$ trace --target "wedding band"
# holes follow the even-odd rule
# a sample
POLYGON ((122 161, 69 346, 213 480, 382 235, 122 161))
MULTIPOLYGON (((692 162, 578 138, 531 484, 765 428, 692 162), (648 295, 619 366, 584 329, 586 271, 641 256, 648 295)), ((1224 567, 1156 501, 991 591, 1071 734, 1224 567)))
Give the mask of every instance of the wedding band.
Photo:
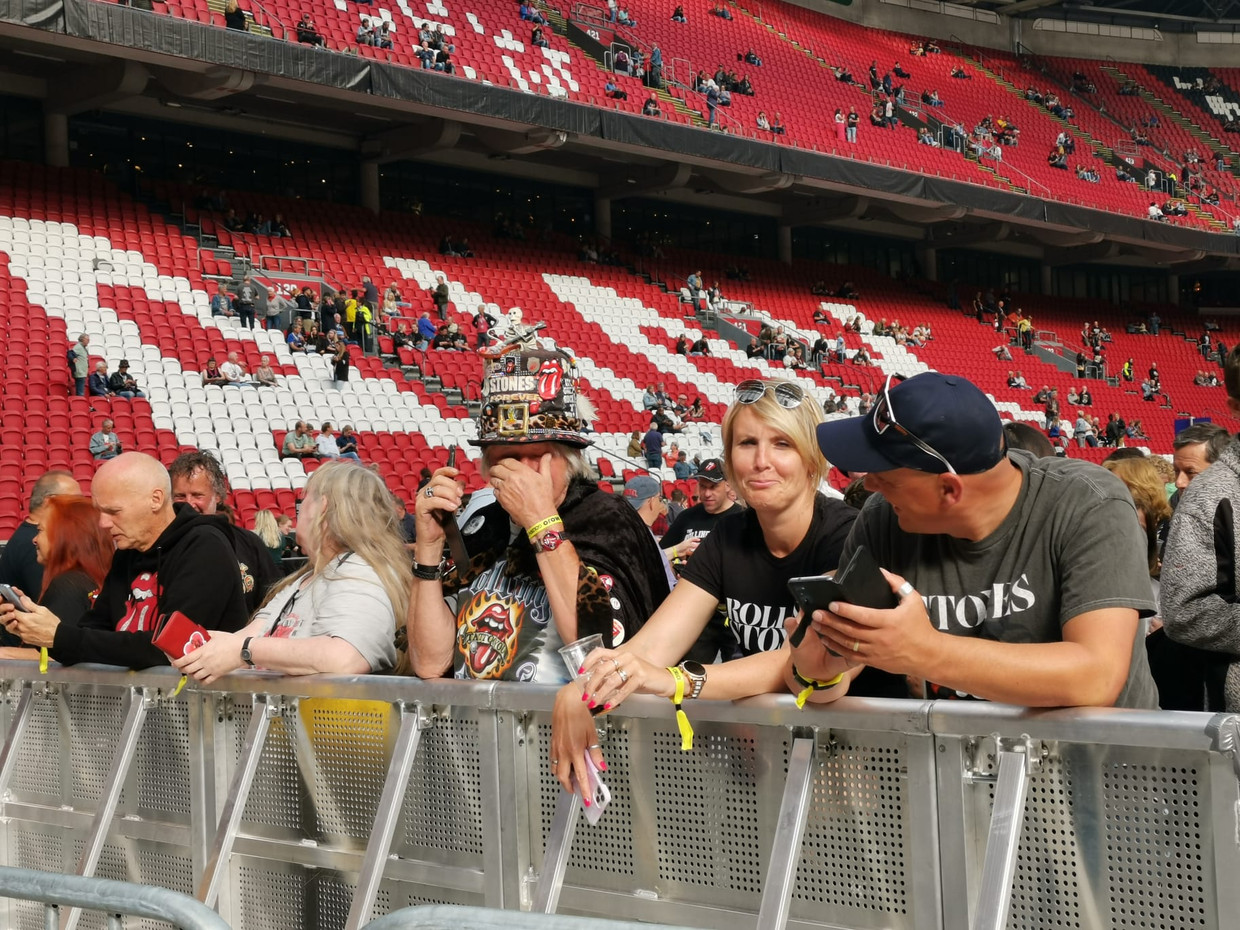
POLYGON ((859 640, 855 640, 853 645, 852 650, 855 653, 859 652, 860 644, 859 640))
POLYGON ((435 498, 435 493, 433 487, 427 487, 424 493, 425 497, 430 498, 435 498))
POLYGON ((623 684, 627 683, 628 676, 623 669, 618 668, 616 671, 617 675, 622 683, 623 684))
POLYGON ((914 586, 906 580, 897 590, 897 595, 901 598, 903 598, 914 592, 914 586))
POLYGON ((616 671, 619 672, 620 670, 620 666, 616 658, 612 657, 611 660, 612 661, 616 671))
POLYGON ((597 743, 588 746, 587 748, 592 750, 595 749, 601 749, 601 745, 597 743))
POLYGON ((559 764, 559 760, 557 759, 549 759, 551 766, 555 766, 559 764))

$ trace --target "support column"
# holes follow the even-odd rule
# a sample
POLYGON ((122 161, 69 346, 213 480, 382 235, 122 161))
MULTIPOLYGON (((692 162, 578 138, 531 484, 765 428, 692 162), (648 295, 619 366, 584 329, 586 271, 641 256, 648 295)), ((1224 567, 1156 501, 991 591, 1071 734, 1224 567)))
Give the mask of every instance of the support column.
POLYGON ((1041 290, 1042 294, 1048 296, 1052 295, 1053 285, 1053 266, 1044 263, 1041 267, 1041 290))
POLYGON ((69 167, 69 157, 68 118, 65 113, 44 111, 44 147, 46 164, 52 167, 69 167))
POLYGON ((780 262, 791 266, 793 260, 792 251, 792 226, 782 224, 778 226, 778 257, 780 262))
POLYGON ((374 214, 378 214, 380 210, 379 163, 373 160, 365 160, 360 163, 360 190, 362 206, 374 214))
POLYGON ((1167 275, 1168 301, 1175 306, 1180 306, 1181 300, 1179 289, 1180 285, 1180 275, 1173 273, 1167 275))
POLYGON ((598 237, 609 240, 612 238, 612 199, 596 194, 594 200, 594 231, 598 237))
POLYGON ((927 245, 918 245, 915 253, 921 268, 921 274, 926 280, 938 282, 937 265, 937 248, 927 245))

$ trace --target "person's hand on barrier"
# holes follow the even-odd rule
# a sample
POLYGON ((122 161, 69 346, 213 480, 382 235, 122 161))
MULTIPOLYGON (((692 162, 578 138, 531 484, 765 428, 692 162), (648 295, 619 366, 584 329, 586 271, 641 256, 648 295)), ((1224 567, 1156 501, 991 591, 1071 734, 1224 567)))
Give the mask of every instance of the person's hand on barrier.
POLYGON ((587 785, 592 782, 585 761, 585 753, 589 752, 599 771, 606 771, 607 767, 599 744, 593 716, 581 698, 583 679, 564 685, 557 695, 553 711, 551 749, 549 760, 550 769, 565 790, 572 793, 578 784, 587 785))
POLYGON ((901 601, 896 608, 880 610, 839 602, 832 603, 829 610, 814 612, 813 631, 821 636, 829 648, 853 661, 871 665, 896 674, 916 674, 936 647, 940 636, 931 623, 920 595, 903 578, 884 569, 883 574, 901 601))
MULTIPOLYGON (((792 658, 792 668, 806 680, 831 681, 842 672, 852 669, 859 670, 864 667, 864 662, 851 653, 833 655, 824 636, 818 632, 818 623, 814 622, 809 633, 803 637, 799 646, 793 647, 789 644, 792 658)), ((796 616, 785 621, 785 628, 790 637, 799 625, 802 616, 799 612, 796 616)), ((821 614, 827 614, 826 610, 814 613, 815 620, 821 614)))
POLYGON ((639 693, 671 698, 675 693, 675 680, 666 667, 656 666, 632 652, 603 649, 596 649, 586 657, 581 678, 585 685, 582 701, 596 713, 611 711, 631 694, 639 693))
POLYGON ((18 589, 14 588, 14 592, 18 594, 25 609, 19 610, 9 602, 0 602, 0 621, 8 632, 19 637, 27 646, 44 647, 51 647, 60 621, 59 617, 46 608, 35 604, 31 599, 18 589))
MULTIPOLYGON (((438 543, 440 550, 445 535, 442 522, 445 516, 455 513, 461 506, 463 498, 462 489, 457 480, 460 473, 456 468, 444 467, 436 470, 429 481, 417 494, 415 507, 416 543, 419 548, 425 545, 429 549, 436 549, 431 544, 438 543)), ((433 561, 438 565, 438 557, 433 561)))
POLYGON ((205 643, 186 655, 172 661, 172 665, 184 675, 192 678, 204 684, 209 684, 223 676, 244 667, 240 653, 245 637, 238 634, 212 630, 210 638, 205 643))

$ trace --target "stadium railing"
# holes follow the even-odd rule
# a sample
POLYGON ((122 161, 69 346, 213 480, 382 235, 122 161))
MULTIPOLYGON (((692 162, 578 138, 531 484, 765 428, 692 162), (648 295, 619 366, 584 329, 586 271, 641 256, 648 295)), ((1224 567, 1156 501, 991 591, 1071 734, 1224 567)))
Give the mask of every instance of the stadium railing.
MULTIPOLYGON (((235 928, 364 927, 372 917, 427 903, 552 912, 703 927, 945 928, 1219 926, 1240 908, 1238 716, 1096 709, 1035 711, 978 702, 845 700, 830 708, 797 710, 790 695, 693 704, 694 749, 685 753, 667 700, 633 699, 598 721, 612 799, 598 824, 578 823, 580 808, 547 771, 554 688, 516 683, 426 682, 394 676, 287 678, 251 672, 173 695, 178 678, 170 668, 136 673, 94 666, 37 670, 32 663, 0 662, 0 721, 8 733, 0 759, 0 842, 6 865, 127 880, 195 894, 235 928)), ((0 900, 0 925, 39 925, 33 904, 0 900)))

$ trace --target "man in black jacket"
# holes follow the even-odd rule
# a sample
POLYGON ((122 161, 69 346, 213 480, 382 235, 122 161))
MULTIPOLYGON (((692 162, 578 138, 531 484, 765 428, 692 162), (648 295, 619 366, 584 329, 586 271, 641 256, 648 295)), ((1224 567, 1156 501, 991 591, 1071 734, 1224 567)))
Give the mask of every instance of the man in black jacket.
POLYGON ((247 612, 252 615, 262 603, 268 591, 282 576, 264 543, 256 534, 236 525, 232 520, 232 510, 226 503, 228 484, 220 461, 207 451, 181 453, 168 467, 174 503, 186 503, 199 513, 212 518, 228 540, 236 556, 247 612))
POLYGON ((8 603, 0 607, 0 622, 29 645, 49 647, 52 658, 64 665, 91 662, 140 668, 168 664, 168 658, 150 642, 159 619, 177 610, 208 629, 238 631, 248 620, 235 556, 214 518, 203 517, 186 505, 173 505, 169 474, 157 460, 142 453, 126 453, 101 465, 91 486, 102 527, 109 531, 118 549, 95 603, 78 624, 64 623, 46 608, 34 606, 28 611, 17 611, 8 603))

